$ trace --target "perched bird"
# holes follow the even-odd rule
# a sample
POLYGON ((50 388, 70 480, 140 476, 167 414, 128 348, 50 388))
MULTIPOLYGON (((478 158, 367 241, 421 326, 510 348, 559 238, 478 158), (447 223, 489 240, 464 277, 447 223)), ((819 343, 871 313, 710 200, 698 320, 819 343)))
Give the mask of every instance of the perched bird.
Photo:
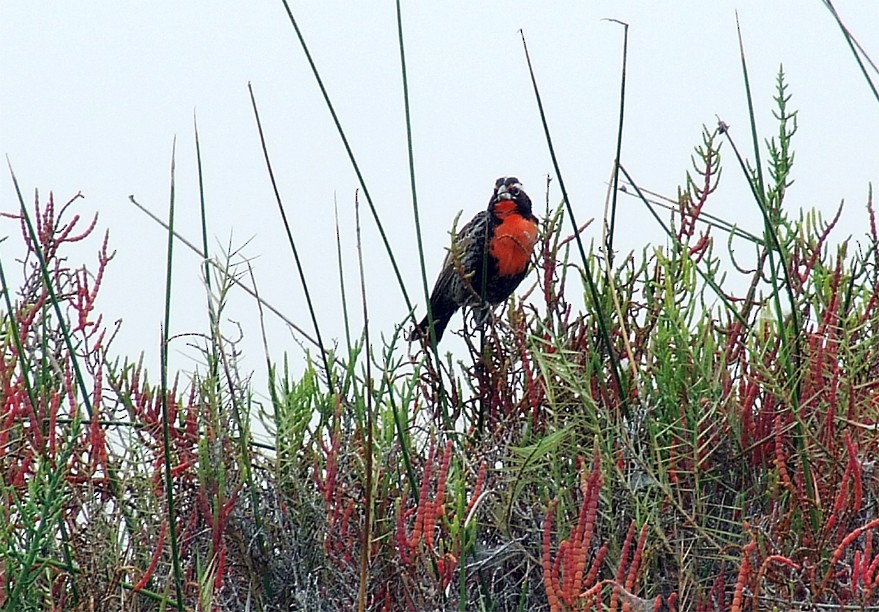
MULTIPOLYGON (((532 203, 516 177, 502 177, 497 180, 487 209, 480 212, 453 237, 453 244, 445 260, 430 297, 430 306, 433 317, 437 343, 441 338, 452 315, 463 306, 481 308, 483 323, 491 307, 505 301, 526 276, 533 248, 538 238, 537 219, 532 213, 532 203)), ((429 321, 426 316, 410 334, 410 341, 422 337, 429 338, 429 321)))

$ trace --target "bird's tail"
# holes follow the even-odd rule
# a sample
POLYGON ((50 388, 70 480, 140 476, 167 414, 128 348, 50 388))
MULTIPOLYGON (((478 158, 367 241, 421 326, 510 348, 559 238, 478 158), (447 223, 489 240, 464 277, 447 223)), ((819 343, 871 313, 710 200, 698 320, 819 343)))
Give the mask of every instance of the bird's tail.
MULTIPOLYGON (((412 341, 422 338, 429 339, 429 322, 426 316, 412 331, 409 336, 409 340, 412 341)), ((437 344, 441 339, 443 334, 448 324, 449 320, 448 318, 440 318, 434 317, 434 328, 437 344)))
MULTIPOLYGON (((451 301, 431 299, 431 310, 433 315, 434 327, 436 338, 438 344, 452 316, 458 308, 458 305, 451 301)), ((412 341, 422 338, 429 339, 429 320, 427 316, 416 326, 410 334, 408 340, 412 341)))

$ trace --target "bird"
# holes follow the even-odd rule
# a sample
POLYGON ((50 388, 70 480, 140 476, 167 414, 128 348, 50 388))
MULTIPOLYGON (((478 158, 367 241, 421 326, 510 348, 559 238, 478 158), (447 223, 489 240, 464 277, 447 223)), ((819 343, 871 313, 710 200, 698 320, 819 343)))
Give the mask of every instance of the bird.
MULTIPOLYGON (((453 234, 452 243, 430 296, 430 311, 433 317, 435 338, 439 342, 453 314, 462 307, 480 309, 477 324, 483 324, 491 308, 506 300, 527 275, 532 253, 538 238, 538 221, 532 212, 532 203, 517 177, 498 177, 487 208, 479 212, 458 232, 453 234)), ((429 339, 429 320, 426 316, 409 335, 410 342, 419 338, 429 339)))

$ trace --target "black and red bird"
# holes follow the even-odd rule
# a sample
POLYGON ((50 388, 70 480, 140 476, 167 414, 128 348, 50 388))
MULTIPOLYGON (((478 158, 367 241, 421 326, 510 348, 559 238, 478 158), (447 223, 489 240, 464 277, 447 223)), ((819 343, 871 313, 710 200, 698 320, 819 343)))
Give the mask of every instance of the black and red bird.
MULTIPOLYGON (((502 177, 497 180, 487 209, 480 212, 453 237, 453 244, 445 260, 430 297, 430 306, 434 321, 436 341, 440 340, 453 314, 460 308, 466 306, 482 309, 483 321, 490 308, 506 300, 526 276, 534 246, 538 238, 537 219, 532 213, 532 203, 516 177, 502 177)), ((411 333, 410 340, 428 336, 429 319, 425 317, 411 333)))

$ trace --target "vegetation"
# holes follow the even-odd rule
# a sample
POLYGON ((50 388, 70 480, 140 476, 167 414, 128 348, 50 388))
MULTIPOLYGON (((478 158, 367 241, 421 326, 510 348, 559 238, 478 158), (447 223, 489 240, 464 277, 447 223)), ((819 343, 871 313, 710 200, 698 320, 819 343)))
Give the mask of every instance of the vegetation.
MULTIPOLYGON (((775 89, 776 134, 746 162, 725 124, 706 129, 676 198, 662 202, 641 189, 623 167, 617 197, 635 196, 668 232, 668 244, 614 257, 611 239, 586 253, 567 201, 545 213, 532 284, 483 331, 467 331, 469 354, 460 360, 402 342, 403 326, 377 343, 367 329, 355 330, 346 354, 327 352, 320 341, 304 366, 272 363, 268 404, 259 403, 222 328, 227 296, 243 276, 226 258, 205 266, 211 327, 205 335, 204 367, 184 380, 169 376, 166 363, 156 383, 139 362, 113 356, 113 334, 93 307, 113 251, 76 214, 76 196, 59 208, 51 195, 28 208, 19 192, 25 282, 15 290, 7 283, 10 261, 0 261, 3 301, 0 313, 0 604, 14 610, 309 609, 661 610, 858 609, 879 605, 879 527, 875 451, 879 436, 879 239, 871 192, 865 204, 869 230, 861 243, 833 238, 834 223, 813 212, 793 214, 785 193, 793 178, 796 115, 781 70, 775 89), (759 237, 707 212, 728 162, 747 176, 766 226, 759 237), (100 245, 92 271, 73 265, 66 252, 73 242, 100 245), (250 429, 258 423, 271 434, 271 447, 256 443, 250 429)), ((172 268, 173 194, 167 259, 172 268)))

